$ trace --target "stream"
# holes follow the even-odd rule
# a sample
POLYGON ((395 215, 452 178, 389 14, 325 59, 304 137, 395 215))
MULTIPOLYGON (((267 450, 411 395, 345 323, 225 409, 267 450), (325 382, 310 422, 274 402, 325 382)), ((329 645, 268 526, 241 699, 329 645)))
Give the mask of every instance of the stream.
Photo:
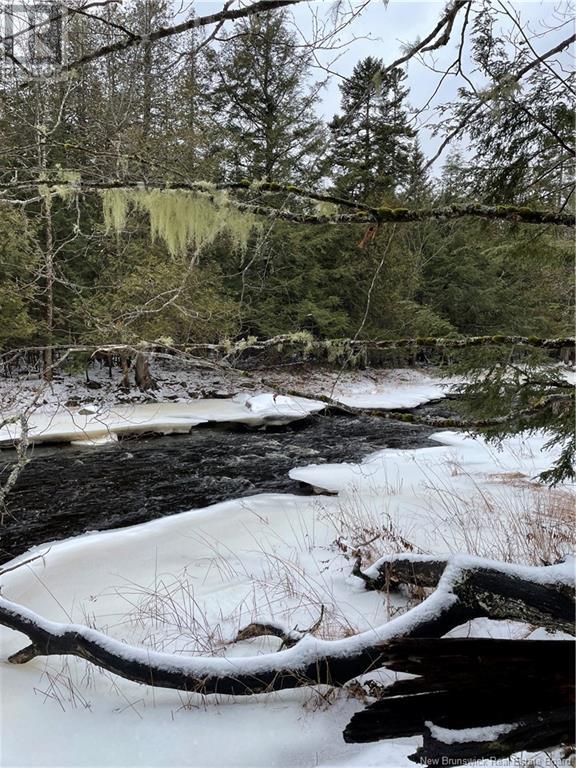
MULTIPOLYGON (((7 561, 35 545, 92 531, 122 527, 235 498, 270 492, 310 494, 313 490, 289 478, 288 473, 293 467, 324 463, 358 462, 372 452, 387 448, 411 449, 430 446, 429 437, 436 429, 363 415, 352 416, 323 413, 280 427, 255 430, 232 425, 195 426, 189 434, 164 436, 153 434, 121 439, 118 443, 90 448, 59 444, 33 446, 30 460, 8 495, 0 539, 0 563, 7 561)), ((451 415, 444 400, 412 409, 420 414, 451 415)), ((0 483, 14 458, 13 451, 1 451, 0 456, 0 483)))

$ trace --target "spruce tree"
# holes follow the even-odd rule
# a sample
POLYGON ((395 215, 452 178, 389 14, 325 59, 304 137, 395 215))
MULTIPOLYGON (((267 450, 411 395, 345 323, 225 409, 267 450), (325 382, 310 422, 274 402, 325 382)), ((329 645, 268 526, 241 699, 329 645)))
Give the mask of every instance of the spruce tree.
POLYGON ((444 105, 446 131, 450 131, 456 123, 464 123, 470 149, 471 166, 476 170, 472 192, 477 197, 489 203, 534 203, 560 209, 571 195, 574 182, 574 100, 576 76, 571 71, 559 72, 547 65, 534 69, 519 83, 510 75, 521 70, 535 56, 530 40, 518 39, 512 47, 501 28, 497 13, 490 3, 484 3, 475 17, 472 50, 472 58, 479 74, 488 83, 483 87, 460 88, 457 103, 444 105), (468 119, 471 109, 475 110, 474 119, 468 119))
POLYGON ((341 95, 341 114, 334 117, 330 125, 333 146, 332 157, 334 183, 339 194, 358 200, 376 202, 385 198, 393 197, 406 188, 410 180, 410 159, 413 148, 414 131, 408 124, 405 101, 409 90, 403 85, 405 74, 399 67, 389 71, 384 68, 381 60, 368 56, 357 64, 349 80, 340 85, 341 95))
POLYGON ((433 186, 428 172, 425 166, 426 160, 421 148, 418 138, 416 138, 413 148, 409 156, 407 167, 405 197, 408 202, 412 204, 422 204, 432 198, 433 186))
POLYGON ((281 181, 309 180, 316 163, 314 159, 322 144, 321 124, 314 111, 320 86, 308 86, 309 57, 297 43, 296 37, 289 28, 286 13, 278 12, 253 16, 239 23, 234 35, 217 50, 211 50, 210 61, 215 73, 215 82, 212 96, 213 118, 223 135, 226 159, 225 175, 232 179, 248 178, 252 180, 281 181))

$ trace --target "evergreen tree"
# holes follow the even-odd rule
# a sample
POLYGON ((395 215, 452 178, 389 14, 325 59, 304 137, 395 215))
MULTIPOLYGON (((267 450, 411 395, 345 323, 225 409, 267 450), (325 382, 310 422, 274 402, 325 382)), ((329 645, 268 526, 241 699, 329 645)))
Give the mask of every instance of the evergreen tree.
POLYGON ((408 159, 406 182, 406 188, 404 196, 407 201, 413 204, 420 204, 430 200, 432 196, 433 186, 425 165, 426 160, 421 148, 418 138, 416 138, 412 150, 408 159))
POLYGON ((442 168, 442 172, 439 185, 440 198, 442 202, 447 203, 463 201, 470 198, 472 182, 470 169, 465 162, 463 154, 459 147, 454 147, 450 151, 442 168))
POLYGON ((24 215, 0 203, 0 348, 29 341, 35 338, 38 331, 38 325, 33 316, 34 301, 38 293, 38 287, 35 283, 34 272, 38 265, 39 255, 30 229, 24 215))
MULTIPOLYGON (((534 69, 520 84, 511 76, 535 57, 529 40, 521 40, 510 46, 498 24, 495 10, 489 2, 484 2, 475 18, 472 55, 478 71, 490 83, 484 88, 460 89, 458 102, 444 108, 447 113, 451 111, 454 123, 465 123, 471 150, 471 165, 475 170, 473 185, 474 195, 489 203, 523 203, 535 201, 560 209, 571 192, 574 181, 574 158, 575 154, 574 119, 576 75, 572 71, 559 75, 553 68, 546 66, 534 69), (481 102, 472 120, 467 120, 466 115, 481 102)), ((452 129, 452 122, 445 120, 446 129, 452 129)))
POLYGON ((387 197, 393 197, 410 184, 410 165, 414 134, 407 122, 405 100, 409 91, 403 84, 406 75, 399 67, 386 72, 381 60, 368 57, 356 65, 349 80, 340 85, 342 113, 334 117, 330 125, 333 147, 331 159, 333 164, 333 177, 336 189, 340 194, 354 199, 377 202, 387 197))
POLYGON ((314 111, 320 86, 308 87, 309 57, 297 43, 296 37, 288 28, 286 12, 277 12, 253 16, 239 23, 235 35, 218 49, 211 51, 210 62, 216 75, 212 97, 213 119, 219 126, 225 142, 226 176, 232 179, 248 178, 252 180, 283 181, 305 179, 310 182, 315 163, 314 158, 322 143, 321 125, 314 111))

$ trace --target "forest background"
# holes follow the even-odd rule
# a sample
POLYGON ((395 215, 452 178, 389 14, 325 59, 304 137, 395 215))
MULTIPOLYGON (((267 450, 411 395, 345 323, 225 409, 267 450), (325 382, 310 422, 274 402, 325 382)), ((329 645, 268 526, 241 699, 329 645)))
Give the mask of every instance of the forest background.
MULTIPOLYGON (((245 184, 244 201, 256 195, 263 182, 303 186, 367 204, 394 208, 435 207, 464 202, 570 210, 574 188, 573 75, 548 66, 533 67, 519 83, 506 76, 534 58, 532 45, 492 2, 477 2, 465 8, 471 71, 493 86, 480 91, 473 82, 460 88, 457 101, 442 105, 439 132, 451 130, 479 100, 484 105, 456 136, 436 177, 420 147, 417 109, 411 105, 404 70, 374 57, 361 58, 348 78, 338 77, 342 104, 329 123, 318 117, 322 88, 329 74, 318 67, 317 46, 303 44, 287 9, 241 18, 227 34, 204 36, 196 29, 162 43, 134 46, 84 66, 64 82, 26 84, 5 65, 0 90, 0 346, 5 349, 36 345, 168 342, 174 346, 307 331, 317 338, 345 337, 368 338, 510 334, 553 336, 571 332, 573 309, 573 238, 567 227, 475 218, 425 220, 399 225, 302 224, 274 219, 222 224, 220 234, 190 243, 165 219, 151 239, 149 221, 154 200, 126 215, 130 202, 114 191, 98 192, 97 185, 144 185, 161 177, 163 183, 245 184), (61 195, 41 188, 15 193, 14 184, 29 180, 62 183, 61 195), (76 179, 90 179, 95 188, 79 197, 72 188, 76 179)), ((75 15, 67 25, 67 45, 72 59, 113 39, 119 28, 146 31, 174 22, 173 9, 165 0, 147 0, 128 7, 107 6, 105 26, 87 15, 75 15)), ((298 200, 295 209, 302 214, 330 214, 329 204, 298 200)), ((277 209, 294 202, 285 190, 269 203, 277 209)))

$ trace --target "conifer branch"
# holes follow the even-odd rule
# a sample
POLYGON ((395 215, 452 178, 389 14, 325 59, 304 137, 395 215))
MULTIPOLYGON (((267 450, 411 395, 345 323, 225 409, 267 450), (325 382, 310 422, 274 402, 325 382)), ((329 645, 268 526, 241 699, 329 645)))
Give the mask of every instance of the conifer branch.
MULTIPOLYGON (((526 74, 556 54, 561 52, 576 42, 576 33, 562 41, 557 45, 541 55, 530 61, 515 73, 500 79, 495 85, 497 87, 503 85, 509 86, 519 82, 526 74)), ((425 170, 429 169, 441 155, 448 144, 465 130, 477 113, 489 103, 486 99, 480 98, 477 103, 472 105, 465 113, 454 129, 447 134, 434 155, 427 162, 424 167, 425 170)))
MULTIPOLYGON (((191 30, 248 17, 263 12, 268 12, 299 3, 304 0, 259 0, 249 5, 231 10, 227 4, 218 12, 198 17, 194 16, 186 21, 167 27, 162 27, 145 34, 125 31, 126 37, 109 44, 100 47, 60 67, 54 72, 53 79, 59 80, 89 63, 106 56, 126 50, 134 46, 144 44, 150 44, 191 30)), ((29 87, 36 79, 32 78, 24 83, 22 87, 29 87)), ((51 78, 43 75, 41 79, 44 83, 51 78)))

